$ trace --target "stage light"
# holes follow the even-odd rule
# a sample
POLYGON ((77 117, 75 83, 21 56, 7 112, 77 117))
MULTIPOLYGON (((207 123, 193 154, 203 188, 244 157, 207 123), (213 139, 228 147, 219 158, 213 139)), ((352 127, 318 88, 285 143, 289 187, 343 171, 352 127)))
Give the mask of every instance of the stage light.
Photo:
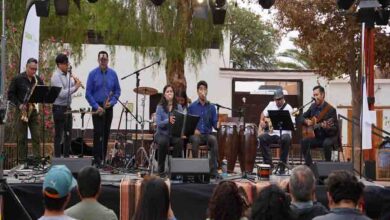
POLYGON ((226 0, 216 0, 215 4, 217 8, 218 7, 222 7, 226 4, 226 0))
POLYGON ((34 2, 36 7, 36 15, 39 17, 47 17, 49 16, 50 2, 49 0, 39 0, 34 2))
POLYGON ((386 9, 382 8, 382 9, 377 10, 375 16, 375 21, 376 25, 382 25, 384 26, 388 24, 390 15, 390 11, 386 9))
POLYGON ((345 10, 347 10, 354 4, 355 0, 338 0, 336 1, 338 8, 345 10))
MULTIPOLYGON (((207 20, 208 18, 208 10, 209 8, 207 4, 204 0, 201 0, 201 3, 195 3, 193 7, 193 18, 202 19, 207 20)), ((199 2, 199 0, 197 1, 198 2, 199 2)))
POLYGON ((377 0, 361 0, 358 7, 359 7, 358 14, 359 21, 366 24, 367 27, 374 27, 375 23, 376 11, 376 9, 381 7, 381 6, 377 0))
POLYGON ((218 25, 224 24, 227 8, 226 0, 210 0, 209 3, 209 4, 213 18, 213 24, 218 25))
POLYGON ((151 0, 154 5, 159 6, 163 4, 164 0, 151 0))
POLYGON ((56 14, 60 16, 64 16, 68 15, 69 7, 69 0, 54 0, 55 10, 56 10, 56 14))
POLYGON ((270 9, 273 5, 275 2, 275 0, 259 0, 259 4, 265 9, 270 9))

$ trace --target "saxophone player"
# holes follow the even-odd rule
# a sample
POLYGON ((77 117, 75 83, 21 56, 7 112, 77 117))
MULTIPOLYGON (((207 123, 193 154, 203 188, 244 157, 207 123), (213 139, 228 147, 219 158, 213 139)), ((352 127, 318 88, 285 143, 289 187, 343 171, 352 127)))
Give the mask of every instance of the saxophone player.
POLYGON ((53 86, 62 87, 61 91, 55 101, 52 108, 55 129, 54 144, 54 157, 60 157, 61 155, 65 157, 69 157, 69 151, 71 143, 72 115, 70 114, 65 114, 66 111, 71 110, 71 104, 72 94, 76 92, 81 86, 81 82, 76 78, 72 78, 71 74, 72 73, 68 72, 69 66, 69 62, 68 57, 64 54, 58 54, 55 61, 57 66, 56 70, 51 78, 51 85, 53 86), (63 148, 61 148, 61 140, 63 140, 63 148))
POLYGON ((27 144, 27 127, 29 127, 31 134, 33 153, 33 157, 40 157, 39 144, 40 144, 39 135, 39 116, 36 108, 33 104, 28 104, 28 100, 32 93, 36 85, 44 85, 43 81, 40 77, 36 75, 38 62, 36 58, 28 58, 26 65, 26 71, 19 74, 13 78, 10 84, 8 91, 8 100, 18 107, 16 111, 15 131, 17 139, 17 163, 24 163, 26 160, 28 151, 27 144))

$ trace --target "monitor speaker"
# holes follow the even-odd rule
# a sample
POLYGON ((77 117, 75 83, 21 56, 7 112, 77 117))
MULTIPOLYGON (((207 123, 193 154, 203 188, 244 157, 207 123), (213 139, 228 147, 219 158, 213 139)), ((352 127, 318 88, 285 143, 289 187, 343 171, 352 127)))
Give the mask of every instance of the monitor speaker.
POLYGON ((209 183, 210 179, 210 172, 209 161, 207 158, 203 159, 199 158, 194 159, 176 158, 172 158, 170 164, 171 162, 170 174, 171 172, 171 177, 180 175, 183 179, 183 182, 192 183, 209 183))

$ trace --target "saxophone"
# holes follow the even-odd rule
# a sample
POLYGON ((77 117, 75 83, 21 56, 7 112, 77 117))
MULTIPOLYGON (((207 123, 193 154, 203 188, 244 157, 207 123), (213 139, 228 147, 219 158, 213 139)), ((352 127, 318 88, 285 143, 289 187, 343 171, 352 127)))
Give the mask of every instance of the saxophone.
POLYGON ((28 102, 30 98, 34 91, 34 90, 38 83, 38 80, 36 75, 34 75, 35 79, 35 83, 32 88, 29 94, 27 95, 26 96, 23 104, 27 107, 21 110, 21 120, 26 123, 28 123, 30 115, 31 115, 32 111, 36 108, 35 104, 29 104, 28 102))

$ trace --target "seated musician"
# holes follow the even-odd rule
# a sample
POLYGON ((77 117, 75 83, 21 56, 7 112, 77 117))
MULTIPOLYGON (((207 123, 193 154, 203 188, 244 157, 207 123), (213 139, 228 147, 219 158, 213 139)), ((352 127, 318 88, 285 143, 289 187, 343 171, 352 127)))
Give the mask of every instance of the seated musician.
MULTIPOLYGON (((275 144, 280 143, 281 148, 280 161, 279 166, 277 170, 280 174, 284 174, 290 145, 291 145, 291 131, 285 130, 282 131, 282 135, 280 138, 280 131, 276 130, 270 129, 270 122, 268 112, 270 110, 287 110, 291 114, 293 110, 291 106, 285 101, 283 91, 281 90, 276 90, 274 93, 274 101, 271 101, 263 111, 260 116, 259 131, 259 135, 258 139, 263 157, 264 163, 272 165, 272 156, 270 148, 270 144, 275 144)), ((294 121, 293 118, 292 116, 292 121, 294 121)))
POLYGON ((194 135, 190 136, 190 141, 192 144, 192 154, 195 159, 198 155, 199 146, 206 144, 210 150, 211 154, 210 159, 210 173, 212 178, 218 177, 217 169, 218 165, 217 163, 218 149, 218 145, 217 140, 215 136, 211 134, 213 128, 217 129, 217 122, 218 120, 215 106, 206 99, 208 86, 206 82, 202 80, 198 82, 197 87, 198 99, 191 104, 188 108, 188 113, 194 115, 201 117, 197 125, 194 135))
POLYGON ((165 161, 169 146, 174 146, 173 157, 182 157, 182 141, 180 137, 176 137, 170 136, 169 131, 169 124, 175 124, 175 117, 169 114, 176 110, 182 113, 182 107, 176 101, 173 87, 170 85, 166 85, 163 90, 163 95, 156 109, 156 118, 157 130, 155 134, 155 142, 159 145, 158 152, 158 171, 161 176, 165 176, 165 161))
POLYGON ((331 153, 334 147, 338 140, 338 131, 337 114, 335 108, 325 101, 325 91, 323 87, 318 85, 313 88, 313 97, 315 98, 315 102, 310 107, 303 115, 302 123, 303 137, 301 143, 302 149, 302 153, 305 160, 305 164, 309 166, 312 165, 312 159, 310 151, 310 148, 317 147, 322 147, 324 151, 325 160, 330 162, 331 158, 331 153), (312 132, 305 132, 306 128, 310 128, 314 129, 314 133, 312 132))

